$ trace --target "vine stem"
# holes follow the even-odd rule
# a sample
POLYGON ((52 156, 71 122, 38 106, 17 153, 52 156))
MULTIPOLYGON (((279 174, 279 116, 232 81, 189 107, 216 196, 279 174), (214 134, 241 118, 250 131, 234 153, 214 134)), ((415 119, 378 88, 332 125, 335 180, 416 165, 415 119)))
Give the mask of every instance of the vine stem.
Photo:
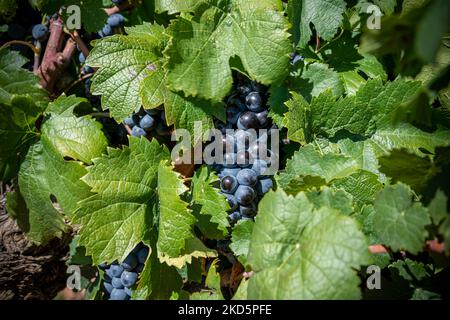
POLYGON ((67 88, 63 90, 64 93, 68 93, 72 88, 81 82, 93 76, 93 73, 89 73, 81 77, 70 84, 67 88))
POLYGON ((77 31, 78 30, 75 30, 69 33, 72 39, 73 40, 74 40, 83 54, 87 59, 88 55, 89 57, 90 51, 88 47, 82 39, 77 31))
POLYGON ((14 40, 7 42, 3 45, 0 48, 1 49, 3 49, 12 45, 18 44, 19 45, 23 45, 29 47, 35 54, 39 55, 40 53, 40 49, 39 49, 31 44, 31 43, 24 41, 17 40, 14 40))
POLYGON ((72 56, 76 50, 76 43, 73 39, 68 39, 64 48, 63 49, 64 35, 65 37, 63 21, 59 18, 51 22, 50 29, 50 35, 42 62, 40 67, 38 73, 41 78, 41 86, 51 93, 55 93, 58 82, 63 74, 65 68, 70 64, 72 56))
POLYGON ((107 112, 97 112, 89 114, 89 115, 93 117, 98 117, 109 118, 110 116, 111 115, 107 112))
POLYGON ((133 134, 132 133, 132 130, 131 129, 128 125, 124 124, 124 126, 129 135, 133 134))
POLYGON ((315 50, 317 53, 320 49, 321 44, 320 39, 320 37, 318 36, 316 36, 316 46, 315 50))
POLYGON ((37 40, 36 47, 39 51, 39 53, 34 52, 34 57, 33 72, 36 76, 38 73, 38 72, 40 64, 40 60, 41 42, 37 40))
POLYGON ((332 40, 321 47, 320 46, 320 41, 319 44, 319 48, 316 47, 316 53, 318 53, 324 49, 322 48, 325 48, 332 43, 339 39, 343 34, 344 33, 344 29, 341 29, 341 31, 337 37, 333 39, 332 40))

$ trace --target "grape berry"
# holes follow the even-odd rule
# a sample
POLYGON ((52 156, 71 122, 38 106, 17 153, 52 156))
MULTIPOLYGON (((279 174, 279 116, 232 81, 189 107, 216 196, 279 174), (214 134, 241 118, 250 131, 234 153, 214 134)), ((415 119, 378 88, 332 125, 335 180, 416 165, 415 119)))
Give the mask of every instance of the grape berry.
POLYGON ((98 267, 105 272, 103 285, 104 291, 107 296, 109 295, 109 300, 130 300, 132 295, 132 289, 138 281, 139 275, 142 271, 149 252, 149 248, 140 243, 124 260, 122 263, 115 262, 110 265, 102 264, 98 267))
POLYGON ((170 134, 169 127, 166 125, 165 114, 161 109, 156 109, 144 110, 142 107, 139 112, 134 114, 130 117, 125 119, 123 123, 131 129, 131 135, 135 137, 147 137, 150 133, 154 132, 158 135, 162 136, 166 136, 170 134))

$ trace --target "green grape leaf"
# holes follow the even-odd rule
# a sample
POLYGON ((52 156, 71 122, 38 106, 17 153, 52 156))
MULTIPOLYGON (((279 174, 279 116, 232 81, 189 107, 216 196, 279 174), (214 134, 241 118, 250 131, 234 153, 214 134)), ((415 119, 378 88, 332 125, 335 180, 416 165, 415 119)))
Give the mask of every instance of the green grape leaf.
POLYGON ((174 125, 177 129, 181 128, 190 132, 193 145, 208 138, 206 133, 215 128, 213 117, 226 121, 225 109, 222 104, 212 104, 206 101, 198 100, 200 99, 185 98, 179 94, 169 92, 166 97, 165 104, 166 119, 168 125, 174 125), (201 124, 201 130, 197 134, 196 129, 201 124))
POLYGON ((73 107, 71 107, 60 114, 50 114, 49 117, 42 126, 42 134, 46 136, 52 143, 60 154, 64 157, 69 157, 75 160, 79 160, 87 164, 92 164, 92 159, 100 157, 106 149, 108 142, 102 130, 102 125, 98 122, 88 116, 80 117, 73 116, 73 107))
POLYGON ((352 158, 356 161, 361 169, 366 171, 371 172, 377 175, 381 175, 378 168, 379 166, 377 157, 380 153, 384 155, 384 148, 382 151, 374 146, 371 140, 358 141, 354 141, 350 139, 343 139, 337 142, 341 153, 352 158))
POLYGON ((96 194, 80 203, 80 209, 76 211, 75 222, 81 225, 80 234, 80 245, 85 245, 87 254, 91 255, 95 264, 117 260, 121 261, 142 241, 148 238, 148 234, 153 226, 153 217, 157 200, 156 190, 158 175, 158 165, 160 161, 169 159, 170 155, 167 149, 161 146, 154 140, 150 142, 146 139, 138 139, 130 136, 129 148, 124 145, 123 149, 108 149, 107 154, 100 158, 94 159, 94 165, 88 168, 88 174, 81 179, 89 185, 96 194))
POLYGON ((374 133, 377 128, 389 123, 389 115, 394 111, 402 104, 409 100, 420 88, 420 82, 413 82, 401 80, 397 80, 383 85, 381 79, 372 79, 362 86, 354 96, 342 98, 336 101, 330 98, 330 92, 326 92, 322 95, 312 101, 311 105, 312 115, 312 130, 317 133, 323 133, 329 136, 333 136, 340 130, 344 129, 352 133, 363 135, 370 135, 374 133))
POLYGON ((236 292, 233 297, 232 300, 247 300, 248 281, 248 280, 243 279, 240 284, 237 291, 236 292))
POLYGON ((346 8, 346 3, 342 0, 290 0, 288 5, 289 11, 289 15, 293 24, 295 38, 299 41, 298 46, 300 48, 305 47, 309 41, 312 34, 310 27, 311 22, 313 24, 318 36, 325 40, 331 40, 343 22, 343 15, 346 8))
POLYGON ((344 88, 345 93, 349 96, 355 95, 356 93, 362 85, 366 83, 365 79, 355 71, 345 71, 347 72, 342 72, 338 74, 340 82, 341 82, 344 88))
POLYGON ((389 154, 379 158, 380 171, 390 177, 393 183, 400 181, 410 186, 414 191, 419 192, 425 188, 426 188, 430 179, 440 172, 440 171, 428 157, 421 157, 411 153, 404 149, 394 149, 389 154))
POLYGON ((346 215, 349 215, 353 213, 352 198, 349 194, 342 190, 335 190, 325 187, 319 191, 309 191, 305 193, 309 201, 313 204, 316 209, 320 209, 322 207, 326 207, 331 208, 337 210, 346 215))
POLYGON ((171 296, 173 292, 180 292, 182 285, 182 280, 178 272, 174 267, 170 267, 166 264, 160 262, 157 256, 156 248, 152 247, 142 272, 136 289, 133 293, 133 299, 140 300, 152 299, 155 300, 168 300, 171 296))
POLYGON ((344 191, 351 196, 356 205, 360 208, 367 204, 371 204, 374 200, 379 191, 383 188, 383 184, 379 180, 377 175, 373 173, 363 170, 359 171, 346 177, 337 180, 332 183, 332 187, 335 189, 344 191))
POLYGON ((39 84, 39 78, 29 71, 22 67, 28 60, 15 51, 11 51, 4 48, 0 50, 0 112, 2 115, 0 118, 0 148, 2 152, 0 154, 0 179, 5 181, 15 177, 19 169, 19 165, 29 146, 35 142, 37 138, 35 123, 48 102, 48 98, 46 93, 39 84))
POLYGON ((183 91, 186 96, 198 96, 218 102, 222 100, 232 87, 232 76, 230 66, 230 58, 238 56, 243 66, 252 79, 267 85, 280 81, 286 74, 288 67, 291 46, 289 41, 288 24, 282 13, 277 11, 278 7, 274 1, 266 1, 252 2, 241 0, 231 2, 220 0, 208 0, 196 8, 195 15, 191 18, 180 17, 172 23, 169 29, 173 37, 164 53, 168 58, 167 68, 169 72, 167 84, 170 88, 176 91, 183 91))
POLYGON ((401 277, 408 281, 419 281, 431 275, 422 262, 417 262, 407 258, 404 260, 398 260, 390 264, 389 267, 391 269, 396 269, 401 277))
MULTIPOLYGON (((297 185, 298 189, 297 192, 303 188, 300 183, 305 182, 306 188, 308 187, 308 181, 298 178, 307 177, 313 177, 320 178, 324 183, 328 183, 333 180, 343 178, 354 173, 358 168, 356 161, 346 156, 342 155, 327 153, 329 154, 322 154, 315 150, 312 145, 307 145, 296 152, 292 158, 287 161, 285 170, 278 175, 277 176, 277 182, 281 188, 289 187, 291 190, 295 191, 297 185)), ((314 183, 318 180, 313 178, 313 182, 309 181, 311 186, 318 186, 314 183)))
MULTIPOLYGON (((220 233, 220 240, 228 235, 228 229, 230 226, 228 219, 227 209, 229 211, 229 206, 226 199, 223 195, 219 194, 220 190, 212 185, 218 181, 217 176, 206 166, 203 167, 197 171, 192 179, 192 203, 195 211, 195 207, 199 207, 197 209, 200 215, 208 216, 209 223, 214 224, 214 228, 218 229, 218 232, 213 233, 211 238, 209 234, 204 234, 212 239, 215 239, 216 233, 220 233)), ((202 230, 208 230, 209 228, 199 228, 202 230)))
POLYGON ((238 258, 241 263, 245 266, 247 263, 247 259, 248 253, 250 246, 252 233, 254 226, 254 222, 251 220, 241 220, 233 227, 230 248, 238 258))
POLYGON ((69 245, 69 254, 70 256, 66 263, 67 266, 74 265, 92 265, 92 259, 88 256, 86 256, 86 252, 84 247, 80 246, 79 247, 78 241, 79 243, 79 235, 76 235, 72 240, 69 245))
POLYGON ((99 68, 93 78, 91 93, 102 95, 102 106, 106 109, 110 109, 111 115, 120 120, 139 110, 143 102, 140 94, 141 90, 141 84, 145 79, 146 89, 153 94, 146 93, 145 108, 157 107, 165 102, 163 98, 166 90, 163 83, 154 80, 164 78, 164 73, 162 66, 161 44, 164 40, 163 34, 164 28, 156 24, 145 24, 141 26, 126 29, 130 32, 129 36, 117 35, 94 41, 94 47, 86 62, 90 66, 99 68))
POLYGON ((158 192, 160 204, 159 229, 159 233, 157 245, 159 255, 162 260, 165 256, 172 257, 178 257, 185 246, 186 239, 193 238, 192 227, 195 222, 195 218, 188 207, 188 204, 180 198, 188 189, 180 178, 180 175, 173 171, 171 166, 161 163, 158 170, 158 192))
POLYGON ((155 8, 158 13, 166 12, 169 14, 174 14, 180 12, 190 12, 194 10, 196 6, 200 1, 200 3, 203 1, 193 0, 155 0, 155 8))
POLYGON ((432 220, 435 225, 439 225, 442 221, 448 217, 447 202, 447 198, 445 194, 442 190, 437 190, 437 191, 434 197, 431 201, 428 206, 428 210, 432 219, 432 220))
POLYGON ((425 227, 431 223, 427 209, 422 206, 420 202, 413 202, 413 195, 409 187, 401 183, 395 185, 385 187, 379 194, 374 202, 375 210, 375 214, 373 218, 374 230, 384 244, 390 247, 394 250, 406 250, 414 254, 420 251, 424 245, 428 233, 425 227))
POLYGON ((404 148, 415 154, 421 155, 425 154, 419 149, 423 149, 433 154, 437 146, 448 146, 450 143, 450 130, 444 129, 439 129, 431 133, 423 131, 407 123, 403 123, 395 127, 386 127, 377 131, 371 138, 369 142, 375 150, 375 153, 379 155, 394 149, 400 149, 404 148))
POLYGON ((311 113, 310 106, 304 98, 299 94, 295 92, 291 92, 292 98, 285 103, 289 111, 286 117, 286 125, 285 125, 288 130, 288 137, 290 140, 304 144, 311 141, 312 137, 310 125, 310 119, 311 113))
POLYGON ((59 115, 63 113, 69 109, 74 110, 81 106, 82 106, 88 103, 87 99, 75 96, 76 95, 67 96, 64 93, 55 100, 49 103, 46 109, 45 110, 46 113, 51 113, 59 115))
POLYGON ((5 181, 16 176, 19 169, 20 162, 26 153, 29 146, 33 144, 38 138, 35 123, 43 109, 39 108, 30 97, 16 96, 11 100, 11 105, 5 105, 0 103, 0 112, 2 115, 0 118, 0 175, 5 181))
POLYGON ((344 87, 339 75, 339 74, 327 65, 319 62, 314 62, 316 63, 307 64, 304 69, 301 75, 301 80, 299 80, 298 85, 300 89, 300 93, 309 100, 313 97, 317 97, 322 93, 330 89, 334 96, 339 97, 344 91, 344 87))
POLYGON ((179 269, 183 267, 184 265, 192 263, 193 259, 200 258, 213 258, 217 256, 217 252, 214 250, 207 247, 202 243, 200 239, 195 237, 185 240, 185 247, 181 251, 179 257, 172 257, 161 255, 159 257, 160 261, 165 263, 169 265, 169 266, 173 266, 179 269))
POLYGON ((42 105, 48 103, 48 98, 46 93, 39 84, 39 78, 31 72, 21 67, 28 61, 28 60, 16 51, 11 51, 7 49, 0 49, 0 103, 11 107, 13 96, 26 96, 32 99, 39 109, 41 109, 42 105))
POLYGON ((421 157, 427 156, 428 153, 434 153, 436 148, 440 146, 448 146, 450 139, 450 130, 439 129, 432 133, 423 131, 407 123, 402 123, 395 127, 385 127, 375 132, 370 138, 363 141, 353 141, 350 139, 343 139, 337 142, 342 153, 356 160, 361 169, 371 172, 377 175, 380 182, 386 182, 386 176, 379 171, 379 165, 378 158, 384 156, 388 156, 391 151, 395 149, 405 149, 410 153, 415 154, 421 157))
POLYGON ((411 300, 442 300, 442 299, 441 295, 435 292, 430 291, 420 288, 415 288, 413 294, 411 298, 411 300))
MULTIPOLYGON (((370 136, 376 132, 376 130, 389 127, 392 121, 392 114, 404 103, 416 94, 420 88, 420 82, 414 82, 402 80, 398 80, 383 85, 381 79, 375 78, 362 85, 355 95, 341 98, 336 101, 331 91, 329 90, 322 92, 318 97, 313 97, 309 107, 303 99, 295 95, 288 103, 289 111, 286 115, 287 119, 293 118, 292 122, 302 116, 301 122, 294 125, 295 132, 307 132, 309 135, 314 134, 321 134, 327 136, 332 137, 341 130, 346 130, 351 133, 370 136)), ((290 120, 286 121, 291 128, 290 120)))
POLYGON ((159 206, 160 210, 159 215, 159 230, 157 244, 158 257, 160 261, 179 268, 183 267, 187 263, 191 263, 192 258, 216 256, 215 251, 209 249, 197 238, 193 235, 193 226, 197 220, 188 207, 188 203, 181 199, 181 196, 189 190, 180 178, 179 174, 173 171, 172 167, 161 161, 158 171, 158 184, 159 206))
POLYGON ((249 280, 248 289, 248 299, 357 299, 361 297, 359 286, 360 280, 355 270, 369 262, 370 258, 365 237, 359 229, 357 223, 353 219, 327 207, 316 209, 303 192, 295 197, 288 196, 282 190, 275 192, 270 192, 260 201, 259 210, 253 231, 249 254, 249 262, 255 273, 249 280))
POLYGON ((26 204, 26 211, 19 215, 23 218, 18 220, 19 226, 24 227, 23 231, 27 233, 28 238, 34 242, 41 244, 45 244, 55 237, 61 238, 63 234, 68 231, 68 226, 64 223, 63 212, 66 216, 71 217, 77 208, 79 201, 90 196, 89 187, 79 179, 86 173, 85 168, 79 163, 71 161, 65 161, 58 153, 48 140, 44 138, 42 141, 37 143, 30 148, 20 169, 18 180, 20 192, 26 204), (58 207, 52 201, 52 195, 60 206, 58 207))
POLYGON ((219 272, 217 272, 217 259, 211 265, 208 272, 205 283, 207 287, 207 289, 194 293, 190 296, 190 300, 224 300, 223 296, 221 292, 221 281, 219 272))

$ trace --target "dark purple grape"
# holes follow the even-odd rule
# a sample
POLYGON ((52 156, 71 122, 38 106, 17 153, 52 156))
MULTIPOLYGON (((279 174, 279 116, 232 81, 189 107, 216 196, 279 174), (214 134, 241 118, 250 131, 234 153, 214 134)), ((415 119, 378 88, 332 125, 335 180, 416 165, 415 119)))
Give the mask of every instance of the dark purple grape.
POLYGON ((248 167, 252 164, 253 160, 253 159, 249 152, 248 151, 240 150, 242 151, 238 151, 236 155, 236 162, 239 167, 244 168, 248 167))
POLYGON ((252 87, 248 85, 239 85, 237 88, 237 92, 242 96, 244 97, 248 95, 252 90, 252 87))
POLYGON ((135 125, 135 123, 132 117, 128 117, 130 118, 126 118, 124 121, 124 124, 130 127, 131 128, 133 128, 135 125))
POLYGON ((262 195, 266 194, 269 190, 273 188, 273 182, 271 178, 264 178, 266 179, 261 179, 257 184, 256 188, 257 188, 258 195, 262 196, 262 195))
POLYGON ((128 300, 130 297, 125 291, 124 289, 117 289, 115 288, 111 291, 110 300, 128 300))
POLYGON ((112 14, 112 15, 108 17, 107 24, 112 28, 118 28, 123 26, 124 24, 125 19, 124 18, 121 14, 115 13, 117 14, 112 14))
POLYGON ((235 125, 237 122, 241 113, 241 110, 236 106, 229 106, 226 111, 228 124, 229 123, 235 125))
POLYGON ((258 181, 258 177, 256 172, 254 170, 250 169, 242 169, 237 175, 236 177, 240 185, 253 186, 255 186, 258 181))
POLYGON ((234 195, 229 194, 225 194, 226 198, 227 196, 227 201, 230 207, 229 211, 234 211, 239 208, 237 207, 239 206, 237 201, 234 195))
POLYGON ((134 126, 132 130, 132 136, 137 137, 139 138, 147 135, 147 132, 143 129, 138 126, 134 126))
POLYGON ((84 75, 85 74, 89 74, 94 73, 95 70, 91 67, 86 65, 83 68, 84 75))
POLYGON ((263 176, 268 167, 268 165, 266 161, 261 159, 256 159, 253 164, 252 167, 253 171, 254 170, 258 176, 263 176))
POLYGON ((138 278, 138 274, 136 272, 124 271, 121 276, 121 283, 122 283, 124 287, 131 287, 136 283, 138 278))
POLYGON ((257 213, 256 205, 253 203, 249 206, 240 206, 240 212, 243 217, 254 217, 257 213))
POLYGON ((262 99, 259 93, 257 92, 250 92, 246 97, 246 105, 249 110, 253 112, 258 112, 262 111, 262 99))
POLYGON ((226 176, 232 176, 236 177, 238 173, 241 169, 239 168, 222 168, 219 172, 218 176, 220 177, 218 178, 222 178, 226 176))
POLYGON ((138 273, 142 273, 143 269, 144 271, 145 264, 142 263, 140 264, 136 267, 134 271, 138 273))
POLYGON ((234 153, 225 153, 223 157, 223 166, 228 168, 232 168, 236 166, 236 154, 234 153))
POLYGON ((246 186, 240 185, 236 190, 234 196, 235 194, 236 199, 239 203, 240 204, 246 206, 251 204, 256 197, 256 194, 253 188, 246 186))
POLYGON ((43 41, 47 40, 49 32, 49 30, 47 26, 40 24, 36 24, 38 25, 33 26, 32 31, 32 35, 34 39, 42 42, 43 41))
POLYGON ((148 247, 144 246, 136 253, 138 261, 140 264, 144 264, 146 260, 149 253, 149 251, 148 247))
POLYGON ((80 52, 78 56, 78 57, 80 64, 84 64, 86 60, 86 58, 83 53, 84 52, 80 52))
POLYGON ((119 277, 113 277, 111 283, 113 288, 120 289, 122 289, 124 286, 121 280, 121 276, 119 277))
POLYGON ((145 130, 150 130, 154 128, 156 124, 156 123, 155 119, 151 116, 147 114, 140 120, 139 125, 140 127, 145 130))
POLYGON ((238 183, 236 178, 232 176, 226 176, 221 179, 220 186, 222 192, 230 194, 234 193, 238 187, 238 183))
POLYGON ((291 56, 290 64, 293 65, 295 65, 297 62, 305 60, 304 59, 304 57, 295 53, 294 52, 291 56))
POLYGON ((222 136, 222 140, 223 150, 225 152, 229 152, 234 153, 236 150, 236 143, 234 135, 226 134, 222 136))
POLYGON ((112 292, 113 288, 112 284, 108 282, 104 282, 103 285, 105 290, 109 295, 112 292))
POLYGON ((137 266, 138 263, 137 258, 134 253, 130 253, 124 260, 121 264, 124 269, 128 271, 129 271, 133 269, 137 266))
POLYGON ((110 269, 111 274, 109 276, 112 278, 116 277, 120 277, 120 276, 124 270, 122 266, 117 264, 113 264, 112 266, 111 264, 109 271, 110 269))
POLYGON ((260 128, 259 127, 259 122, 254 112, 248 111, 240 115, 240 116, 237 123, 237 128, 241 130, 256 129, 260 128))
POLYGON ((268 115, 268 111, 266 110, 261 112, 260 112, 256 114, 257 120, 258 118, 259 126, 262 128, 264 128, 268 126, 270 121, 269 120, 268 115))
POLYGON ((236 212, 231 213, 229 216, 231 223, 235 223, 241 219, 242 217, 240 213, 241 212, 236 211, 236 212))

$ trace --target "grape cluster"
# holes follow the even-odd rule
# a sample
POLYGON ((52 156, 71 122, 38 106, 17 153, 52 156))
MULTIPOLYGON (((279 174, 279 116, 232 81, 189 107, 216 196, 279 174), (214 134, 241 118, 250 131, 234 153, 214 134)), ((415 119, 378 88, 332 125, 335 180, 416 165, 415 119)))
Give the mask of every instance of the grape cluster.
MULTIPOLYGON (((270 137, 270 130, 260 134, 258 129, 275 129, 268 117, 267 102, 267 89, 255 82, 250 82, 239 78, 232 94, 227 97, 227 123, 219 122, 215 125, 222 133, 222 140, 224 152, 223 157, 223 163, 213 165, 220 179, 220 186, 221 192, 226 197, 230 207, 229 217, 232 224, 242 219, 253 219, 257 211, 257 204, 262 196, 270 190, 273 186, 272 178, 266 174, 270 163, 265 159, 259 159, 259 148, 262 144, 269 145, 270 137), (256 141, 250 142, 250 129, 254 129, 256 141)), ((268 155, 272 152, 267 148, 268 155)))
POLYGON ((130 128, 132 136, 137 137, 147 137, 151 132, 155 132, 159 136, 165 136, 170 135, 170 131, 168 126, 166 124, 165 116, 165 112, 161 109, 154 109, 144 110, 142 107, 139 112, 134 114, 130 117, 124 120, 124 124, 130 128))
POLYGON ((102 264, 98 267, 105 272, 103 287, 110 300, 127 300, 131 299, 133 286, 137 283, 138 278, 144 267, 145 262, 149 253, 149 248, 142 244, 139 244, 124 260, 122 263, 115 262, 110 265, 102 264))
POLYGON ((109 15, 107 22, 102 29, 98 32, 98 36, 101 38, 109 36, 111 36, 116 33, 114 31, 118 30, 123 27, 124 23, 125 23, 125 19, 121 14, 117 13, 110 16, 109 15))

